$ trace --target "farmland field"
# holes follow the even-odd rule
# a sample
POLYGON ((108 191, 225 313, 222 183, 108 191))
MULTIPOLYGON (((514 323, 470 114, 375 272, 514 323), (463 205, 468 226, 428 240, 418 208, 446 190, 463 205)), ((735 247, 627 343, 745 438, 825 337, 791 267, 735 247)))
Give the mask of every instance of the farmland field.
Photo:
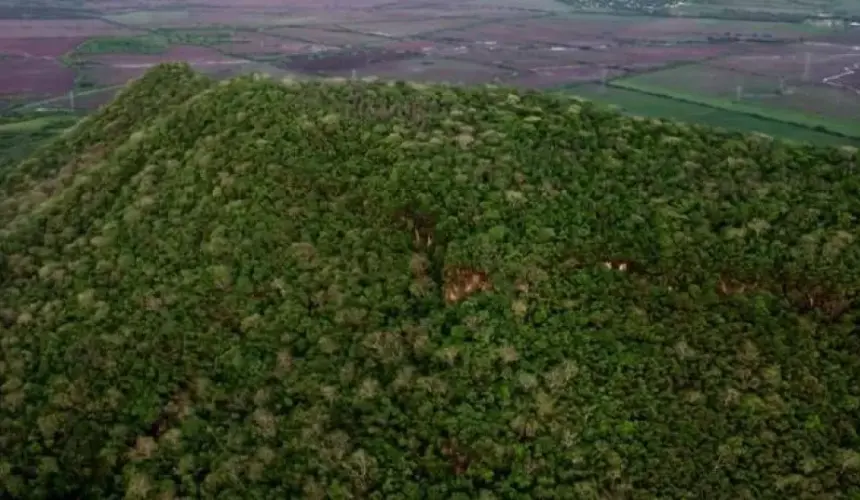
POLYGON ((282 37, 247 31, 235 33, 231 42, 214 44, 213 47, 226 53, 242 55, 295 54, 306 53, 334 48, 303 42, 287 40, 282 37))
POLYGON ((115 85, 139 76, 157 64, 170 61, 186 61, 197 70, 205 72, 213 71, 222 66, 240 66, 248 64, 248 61, 226 56, 214 49, 204 47, 175 45, 160 54, 98 54, 86 57, 87 71, 92 79, 100 85, 115 85))
POLYGON ((267 30, 265 33, 276 36, 280 36, 288 40, 301 41, 322 45, 339 46, 356 46, 368 43, 377 42, 385 39, 383 37, 342 30, 332 29, 309 28, 288 26, 267 30))
POLYGON ((467 42, 493 41, 502 44, 529 44, 540 43, 556 45, 592 44, 599 40, 608 41, 612 39, 615 33, 623 27, 635 22, 636 18, 615 17, 610 19, 603 18, 598 22, 575 19, 539 19, 513 20, 482 25, 460 30, 443 30, 427 35, 432 40, 453 40, 467 42))
POLYGON ((344 24, 343 26, 349 30, 362 33, 381 34, 393 37, 416 36, 446 30, 456 30, 481 23, 486 23, 488 19, 477 19, 473 17, 464 17, 462 18, 402 20, 389 20, 369 22, 361 22, 344 24))
POLYGON ((4 38, 0 37, 0 55, 7 55, 25 57, 34 57, 38 58, 49 57, 59 57, 68 52, 88 39, 85 37, 50 37, 28 38, 4 38))
POLYGON ((652 93, 744 113, 750 113, 776 120, 814 127, 819 127, 852 137, 860 137, 860 99, 848 92, 838 89, 817 85, 790 86, 782 87, 778 78, 745 74, 705 65, 688 65, 614 81, 613 85, 625 88, 652 93), (737 100, 739 89, 741 98, 737 100))
POLYGON ((91 38, 77 47, 74 51, 78 54, 126 53, 131 54, 157 54, 162 53, 168 49, 168 43, 166 39, 160 37, 144 36, 137 36, 135 37, 101 37, 91 38))
POLYGON ((171 9, 167 10, 140 10, 127 12, 105 16, 109 20, 126 25, 130 25, 144 27, 156 26, 161 27, 165 26, 182 25, 186 23, 190 18, 189 11, 182 9, 171 9))
MULTIPOLYGON (((292 71, 323 74, 338 74, 343 71, 361 70, 369 66, 419 57, 421 54, 408 51, 396 50, 381 48, 367 48, 365 49, 341 50, 307 55, 303 54, 286 58, 278 65, 292 71)), ((403 76, 408 79, 408 74, 403 76)))
POLYGON ((0 181, 4 177, 9 167, 72 125, 80 118, 76 115, 67 113, 46 114, 20 116, 18 115, 0 120, 0 181))
POLYGON ((795 23, 769 22, 709 19, 673 18, 653 18, 621 29, 618 33, 618 38, 637 40, 675 40, 679 41, 694 40, 704 40, 729 36, 745 39, 752 39, 794 40, 811 36, 840 32, 836 28, 819 27, 807 24, 795 23))
POLYGON ((72 88, 75 76, 72 70, 62 65, 59 61, 51 59, 14 56, 6 56, 0 62, 0 96, 8 95, 13 96, 26 96, 34 98, 66 92, 72 88))
POLYGON ((113 25, 101 20, 91 19, 59 20, 20 20, 0 19, 0 39, 43 38, 84 37, 126 35, 135 33, 135 31, 113 25))
POLYGON ((710 61, 710 65, 742 73, 783 78, 791 82, 811 84, 818 83, 835 87, 843 86, 860 93, 860 85, 854 81, 860 66, 860 49, 846 45, 824 45, 804 44, 778 47, 765 51, 740 54, 710 61))
MULTIPOLYGON (((404 79, 427 83, 475 84, 501 81, 514 76, 512 73, 496 68, 464 61, 441 59, 424 58, 418 59, 388 60, 369 64, 356 70, 356 77, 374 76, 387 79, 404 79)), ((326 73, 334 76, 351 76, 351 71, 331 71, 326 73)))
POLYGON ((576 82, 583 82, 598 81, 604 78, 613 78, 620 74, 616 71, 605 71, 601 68, 590 65, 572 64, 537 68, 527 72, 504 80, 506 84, 530 88, 549 89, 576 82))
POLYGON ((567 92, 598 102, 616 106, 623 111, 633 115, 661 118, 667 118, 745 132, 759 132, 782 138, 800 141, 807 141, 819 144, 848 145, 860 145, 860 140, 839 137, 805 127, 756 117, 712 107, 677 100, 610 86, 603 87, 598 84, 587 84, 571 87, 567 92))
POLYGON ((740 12, 783 14, 803 16, 815 16, 823 12, 845 15, 860 15, 860 6, 853 0, 756 0, 752 1, 742 0, 721 0, 717 2, 706 0, 694 0, 689 2, 684 2, 673 9, 676 13, 684 15, 703 16, 723 13, 728 9, 740 12))

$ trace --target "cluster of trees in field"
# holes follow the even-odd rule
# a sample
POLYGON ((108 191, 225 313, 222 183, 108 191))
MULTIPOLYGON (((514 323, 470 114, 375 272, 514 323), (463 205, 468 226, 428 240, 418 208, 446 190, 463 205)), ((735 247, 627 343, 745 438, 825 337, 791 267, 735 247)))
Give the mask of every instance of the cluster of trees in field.
POLYGON ((276 82, 253 76, 215 84, 178 64, 155 68, 99 111, 0 179, 0 496, 81 498, 211 496, 250 498, 817 498, 859 495, 860 339, 857 333, 859 175, 857 149, 816 147, 659 120, 626 117, 580 100, 497 87, 476 88, 359 81, 276 82))

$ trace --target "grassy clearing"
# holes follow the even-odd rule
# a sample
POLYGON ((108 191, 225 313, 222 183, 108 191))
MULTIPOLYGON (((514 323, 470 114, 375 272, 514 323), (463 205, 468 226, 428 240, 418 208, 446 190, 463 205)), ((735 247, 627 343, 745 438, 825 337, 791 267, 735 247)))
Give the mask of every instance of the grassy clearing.
MULTIPOLYGON (((37 118, 24 119, 20 121, 14 121, 6 123, 0 123, 0 134, 9 133, 35 131, 54 124, 58 119, 54 117, 41 117, 37 118)), ((63 121, 67 121, 64 118, 63 121)))
POLYGON ((13 164, 20 160, 71 126, 79 120, 78 116, 71 114, 62 113, 47 115, 29 115, 0 118, 0 180, 13 164))
POLYGON ((172 22, 182 21, 189 18, 189 12, 177 9, 171 9, 169 10, 143 10, 105 16, 106 19, 125 25, 138 26, 146 26, 150 25, 155 26, 161 25, 172 22))
POLYGON ((757 132, 792 140, 834 145, 848 144, 860 145, 860 140, 848 138, 814 130, 807 127, 757 117, 745 114, 660 96, 623 88, 608 86, 604 88, 595 84, 570 87, 569 92, 597 102, 615 106, 628 114, 660 118, 668 118, 744 132, 757 132))
POLYGON ((168 39, 163 36, 143 35, 145 36, 121 37, 100 37, 92 38, 84 42, 75 49, 73 53, 80 55, 107 54, 111 53, 134 54, 159 54, 163 53, 168 49, 170 44, 168 39))

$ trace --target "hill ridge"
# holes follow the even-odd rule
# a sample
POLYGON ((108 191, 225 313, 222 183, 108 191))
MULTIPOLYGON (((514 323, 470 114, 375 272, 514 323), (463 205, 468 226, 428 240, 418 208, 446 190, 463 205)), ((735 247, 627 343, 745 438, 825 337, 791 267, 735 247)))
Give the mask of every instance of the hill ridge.
POLYGON ((860 492, 860 442, 854 425, 860 415, 860 338, 856 335, 858 276, 856 150, 806 146, 665 121, 628 118, 583 101, 497 87, 475 88, 358 81, 278 82, 254 76, 216 83, 197 76, 185 65, 165 65, 151 71, 78 129, 35 155, 0 186, 0 449, 0 493, 22 497, 272 496, 558 498, 849 496, 860 492), (67 162, 98 143, 105 147, 81 169, 62 173, 67 162), (33 199, 27 189, 59 177, 57 189, 33 199))

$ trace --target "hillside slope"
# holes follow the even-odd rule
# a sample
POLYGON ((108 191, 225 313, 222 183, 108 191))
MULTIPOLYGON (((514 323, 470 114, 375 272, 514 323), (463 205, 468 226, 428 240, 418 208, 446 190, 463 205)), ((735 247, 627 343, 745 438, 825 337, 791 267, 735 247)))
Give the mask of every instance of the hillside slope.
POLYGON ((857 243, 860 187, 857 150, 794 146, 757 136, 730 135, 669 122, 630 119, 581 102, 509 90, 359 82, 283 83, 249 77, 214 85, 179 65, 165 65, 151 72, 90 121, 23 164, 3 185, 0 217, 0 496, 70 498, 537 498, 850 498, 860 494, 860 338, 857 334, 860 247, 857 243))

